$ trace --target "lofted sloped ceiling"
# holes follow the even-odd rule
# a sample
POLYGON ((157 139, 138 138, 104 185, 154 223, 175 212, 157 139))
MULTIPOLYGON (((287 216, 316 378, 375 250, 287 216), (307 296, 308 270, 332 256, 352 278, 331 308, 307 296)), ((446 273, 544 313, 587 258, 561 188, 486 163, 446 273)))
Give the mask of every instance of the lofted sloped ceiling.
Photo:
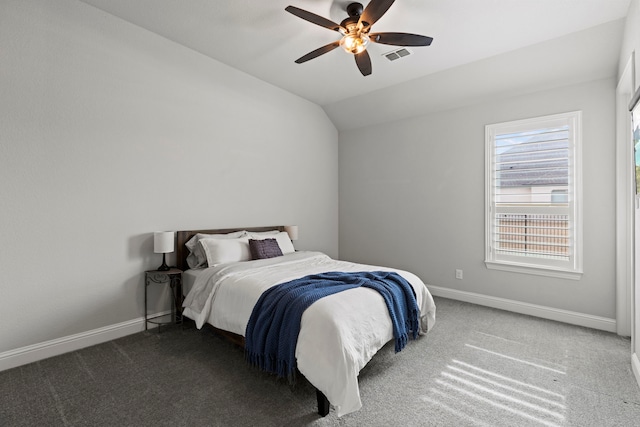
POLYGON ((355 129, 372 124, 392 121, 484 102, 488 99, 492 100, 605 78, 616 77, 620 49, 624 28, 624 20, 620 19, 551 40, 466 64, 343 100, 322 107, 339 130, 355 129), (357 104, 357 114, 352 113, 357 104))
POLYGON ((409 47, 411 55, 393 62, 383 56, 397 47, 372 43, 368 48, 372 62, 373 74, 365 77, 360 74, 351 55, 338 49, 303 64, 294 63, 295 59, 319 47, 339 39, 339 34, 303 20, 286 12, 284 8, 290 4, 340 23, 346 16, 346 6, 352 2, 341 0, 237 0, 233 1, 191 0, 80 0, 104 11, 320 105, 341 130, 459 105, 487 93, 506 94, 615 75, 624 20, 631 0, 397 0, 374 26, 376 32, 410 32, 434 37, 431 47, 409 47))

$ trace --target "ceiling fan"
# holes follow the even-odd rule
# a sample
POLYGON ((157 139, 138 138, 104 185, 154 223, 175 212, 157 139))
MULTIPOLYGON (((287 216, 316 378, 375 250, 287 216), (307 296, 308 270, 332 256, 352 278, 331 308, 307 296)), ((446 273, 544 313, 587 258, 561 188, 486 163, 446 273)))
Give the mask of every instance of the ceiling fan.
POLYGON ((303 63, 331 51, 340 46, 347 52, 354 55, 357 66, 364 77, 372 73, 371 59, 366 49, 369 42, 399 46, 428 46, 432 43, 433 38, 416 34, 391 32, 370 33, 372 25, 386 13, 395 0, 371 0, 365 9, 361 3, 350 3, 346 9, 349 16, 339 24, 315 14, 293 6, 285 7, 286 11, 305 20, 328 29, 339 32, 343 37, 339 40, 316 49, 294 61, 299 64, 303 63))

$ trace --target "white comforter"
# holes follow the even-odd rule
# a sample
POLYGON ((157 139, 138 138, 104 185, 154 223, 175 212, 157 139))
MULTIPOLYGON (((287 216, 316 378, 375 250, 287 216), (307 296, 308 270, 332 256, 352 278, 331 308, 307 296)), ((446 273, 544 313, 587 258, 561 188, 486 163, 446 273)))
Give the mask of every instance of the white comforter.
MULTIPOLYGON (((325 297, 312 304, 304 313, 301 320, 301 328, 296 349, 297 368, 318 389, 323 392, 340 416, 359 410, 362 406, 359 394, 358 373, 381 347, 393 338, 391 319, 383 299, 378 292, 372 289, 362 287, 349 290, 325 297)), ((418 306, 421 311, 421 335, 435 324, 435 303, 424 283, 415 275, 406 271, 334 260, 321 252, 295 252, 281 257, 247 262, 225 264, 205 269, 198 277, 185 299, 183 314, 195 321, 199 329, 207 322, 215 327, 243 336, 254 305, 265 290, 277 284, 312 274, 331 271, 353 272, 382 270, 395 271, 406 279, 415 289, 418 306)))

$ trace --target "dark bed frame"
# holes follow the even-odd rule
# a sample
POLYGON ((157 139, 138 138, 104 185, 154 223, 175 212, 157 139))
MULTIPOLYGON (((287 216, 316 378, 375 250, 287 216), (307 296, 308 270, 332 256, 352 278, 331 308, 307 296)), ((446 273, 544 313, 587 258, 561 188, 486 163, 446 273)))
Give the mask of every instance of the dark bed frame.
MULTIPOLYGON (((195 230, 183 230, 177 232, 176 240, 177 269, 178 268, 184 271, 190 268, 186 261, 189 252, 185 245, 192 237, 199 233, 206 234, 224 234, 242 230, 257 232, 273 230, 285 231, 285 226, 276 226, 266 227, 251 227, 239 228, 217 229, 195 230)), ((245 341, 243 336, 227 331, 209 325, 215 332, 231 342, 244 348, 245 341)), ((318 408, 318 414, 324 417, 329 413, 330 407, 330 403, 324 394, 316 388, 316 393, 318 408)))

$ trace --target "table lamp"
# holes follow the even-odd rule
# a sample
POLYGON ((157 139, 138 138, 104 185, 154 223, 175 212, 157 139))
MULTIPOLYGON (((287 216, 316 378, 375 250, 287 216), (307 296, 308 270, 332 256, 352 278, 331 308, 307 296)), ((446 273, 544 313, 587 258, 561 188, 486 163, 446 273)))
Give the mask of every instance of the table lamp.
POLYGON ((161 266, 156 269, 159 271, 166 271, 171 268, 166 264, 166 253, 170 253, 174 251, 174 233, 169 231, 170 232, 154 232, 154 253, 163 253, 163 261, 161 266))

